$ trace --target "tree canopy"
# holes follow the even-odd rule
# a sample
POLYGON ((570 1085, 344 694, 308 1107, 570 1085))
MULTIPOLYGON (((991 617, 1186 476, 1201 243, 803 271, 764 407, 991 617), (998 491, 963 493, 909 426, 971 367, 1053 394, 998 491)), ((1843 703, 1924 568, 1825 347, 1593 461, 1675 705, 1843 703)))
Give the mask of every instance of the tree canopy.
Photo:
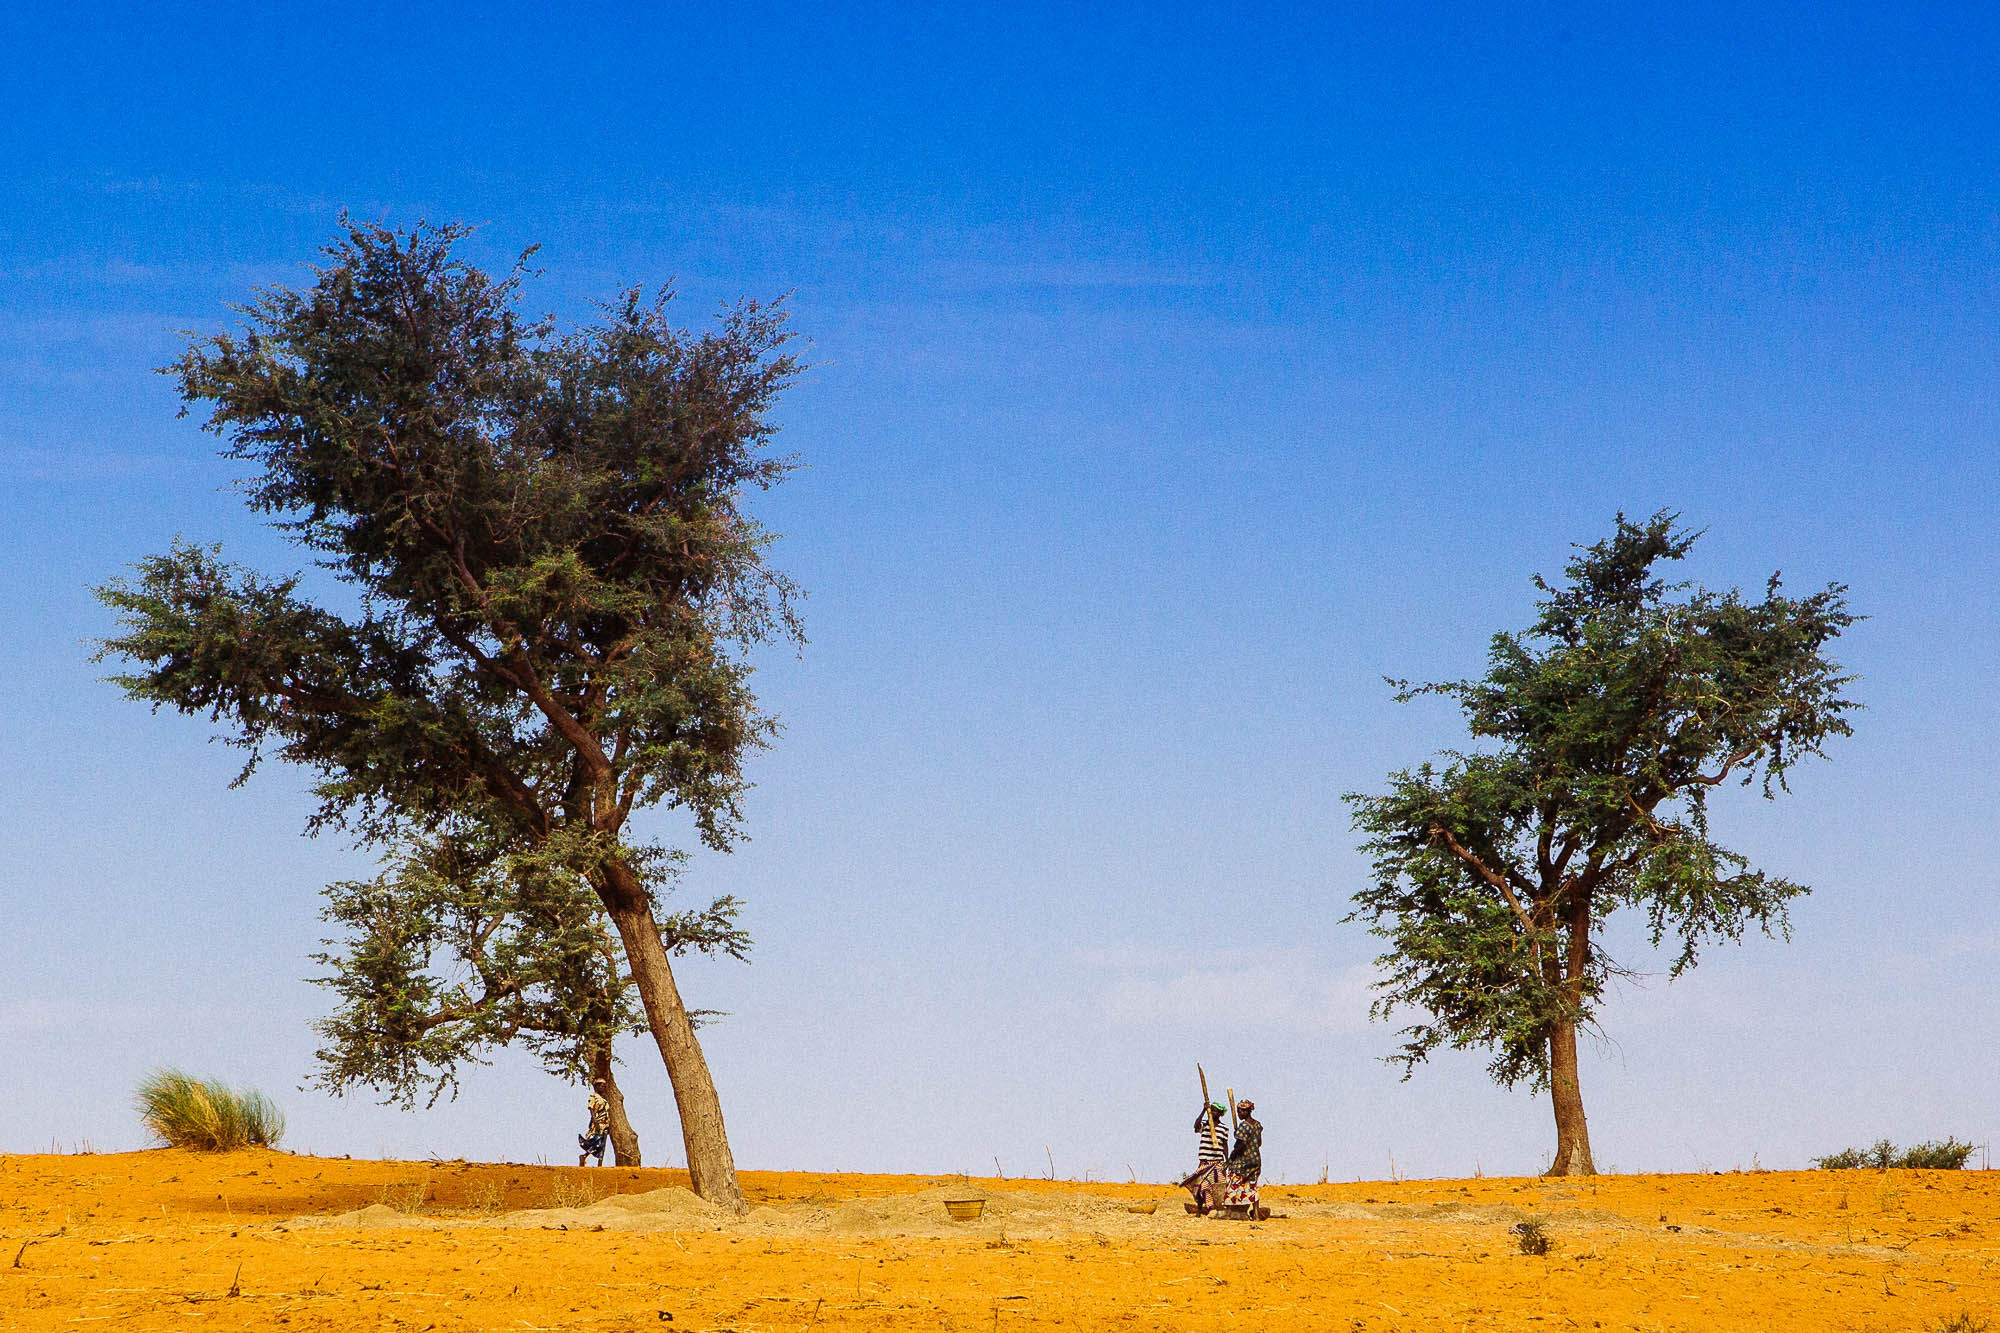
POLYGON ((653 906, 659 857, 626 832, 633 811, 655 804, 685 810, 708 845, 726 849, 740 834, 743 756, 773 732, 749 688, 749 647, 799 635, 792 582, 765 563, 771 536, 743 505, 747 493, 778 483, 794 464, 770 452, 775 398, 797 373, 781 306, 742 302, 697 336, 669 322, 670 291, 624 290, 587 326, 569 330, 518 311, 531 251, 498 281, 458 255, 466 227, 420 225, 405 232, 346 222, 305 288, 260 290, 236 331, 195 339, 168 371, 231 458, 249 466, 245 499, 349 589, 338 610, 304 596, 300 576, 270 577, 226 563, 217 548, 181 541, 99 590, 122 620, 102 652, 135 664, 116 679, 135 699, 211 717, 247 755, 245 777, 267 753, 309 769, 320 802, 311 824, 383 846, 470 818, 590 886, 614 927, 676 1092, 696 1190, 730 1207, 742 1206, 716 1094, 675 982, 653 906))
POLYGON ((1579 550, 1559 587, 1536 577, 1541 611, 1527 632, 1495 634, 1483 678, 1430 684, 1390 681, 1400 702, 1435 695, 1455 701, 1478 748, 1392 774, 1387 792, 1347 796, 1374 870, 1351 915, 1388 942, 1375 1017, 1408 1007, 1422 1017, 1402 1031, 1404 1076, 1440 1047, 1489 1049, 1494 1079, 1549 1089, 1558 1129, 1552 1175, 1594 1171, 1576 1068, 1576 1031, 1593 1027, 1607 981, 1624 968, 1604 951, 1598 927, 1620 908, 1642 913, 1653 945, 1672 948, 1669 976, 1680 976, 1712 941, 1739 940, 1752 925, 1770 936, 1788 934, 1787 903, 1807 888, 1757 869, 1710 835, 1710 792, 1733 780, 1774 797, 1795 765, 1851 731, 1846 677, 1826 649, 1853 620, 1840 584, 1795 600, 1772 574, 1760 601, 1663 580, 1656 566, 1684 558, 1698 537, 1665 511, 1640 524, 1619 516, 1613 536, 1579 550))

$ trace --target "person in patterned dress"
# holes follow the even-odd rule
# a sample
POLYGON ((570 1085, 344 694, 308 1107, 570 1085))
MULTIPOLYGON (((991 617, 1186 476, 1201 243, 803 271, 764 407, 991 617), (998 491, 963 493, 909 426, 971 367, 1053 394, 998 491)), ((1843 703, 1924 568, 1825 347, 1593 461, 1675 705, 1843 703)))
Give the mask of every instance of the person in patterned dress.
POLYGON ((1237 1123, 1235 1140, 1223 1169, 1224 1187, 1220 1205, 1236 1215, 1260 1220, 1268 1215, 1259 1203, 1258 1183, 1261 1173, 1262 1124, 1253 1117, 1254 1103, 1246 1098, 1236 1103, 1237 1123))
POLYGON ((594 1155, 597 1165, 602 1166, 606 1149, 610 1119, 610 1105, 604 1094, 605 1085, 603 1080, 596 1080, 587 1102, 589 1119, 586 1133, 577 1137, 580 1149, 579 1166, 583 1166, 594 1155))

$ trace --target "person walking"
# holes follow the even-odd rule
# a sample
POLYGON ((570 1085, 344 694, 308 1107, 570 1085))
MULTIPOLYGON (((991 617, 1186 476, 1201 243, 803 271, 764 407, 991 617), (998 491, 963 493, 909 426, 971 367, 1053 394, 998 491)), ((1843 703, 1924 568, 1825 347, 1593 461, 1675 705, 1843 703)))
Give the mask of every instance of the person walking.
POLYGON ((588 1126, 586 1133, 578 1136, 580 1150, 579 1167, 583 1166, 594 1155, 597 1166, 602 1166, 610 1127, 610 1103, 604 1095, 605 1081, 600 1079, 594 1081, 593 1089, 587 1100, 588 1126))

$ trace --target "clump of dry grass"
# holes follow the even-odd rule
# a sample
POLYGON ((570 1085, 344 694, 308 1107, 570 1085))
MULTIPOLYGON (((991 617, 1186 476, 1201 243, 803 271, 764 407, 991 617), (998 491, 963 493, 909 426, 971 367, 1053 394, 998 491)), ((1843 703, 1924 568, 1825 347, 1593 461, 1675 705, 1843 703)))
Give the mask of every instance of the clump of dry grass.
POLYGON ((137 1107, 144 1127, 167 1146, 208 1151, 228 1151, 249 1146, 275 1146, 284 1133, 284 1117, 275 1104, 256 1091, 236 1091, 218 1082, 199 1080, 175 1069, 160 1069, 144 1077, 136 1092, 137 1107))
POLYGON ((381 1187, 377 1201, 401 1213, 412 1214, 419 1212, 430 1198, 431 1187, 428 1179, 388 1184, 381 1187))
POLYGON ((506 1199, 506 1187, 497 1181, 486 1181, 479 1185, 471 1194, 468 1200, 468 1206, 471 1211, 484 1216, 492 1216, 504 1211, 506 1199))
POLYGON ((597 1202, 601 1196, 595 1184, 585 1178, 557 1176, 551 1185, 546 1207, 579 1209, 588 1207, 597 1202))

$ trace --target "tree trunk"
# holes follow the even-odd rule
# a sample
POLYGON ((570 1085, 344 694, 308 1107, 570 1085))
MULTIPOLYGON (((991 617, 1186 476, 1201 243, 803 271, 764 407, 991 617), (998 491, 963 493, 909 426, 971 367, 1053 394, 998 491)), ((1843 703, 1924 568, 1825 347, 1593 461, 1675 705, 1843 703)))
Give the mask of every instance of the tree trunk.
POLYGON ((1569 1006, 1569 1016, 1554 1029, 1549 1038, 1550 1091, 1557 1130, 1557 1147, 1547 1176, 1579 1176, 1596 1174, 1589 1138, 1578 1073, 1576 1016, 1581 1014, 1589 951, 1589 934, 1592 918, 1591 894, 1587 888, 1575 888, 1568 905, 1567 937, 1562 979, 1563 990, 1569 1006))
POLYGON ((1591 1151, 1577 1068, 1577 1037, 1575 1023, 1564 1023, 1552 1033, 1549 1040, 1551 1096, 1557 1132, 1556 1155, 1545 1176, 1595 1175, 1596 1171, 1591 1151))
POLYGON ((643 886, 621 860, 607 862, 599 893, 621 939, 628 963, 674 1091, 693 1188, 697 1195, 734 1213, 748 1211, 738 1180, 713 1079, 673 976, 669 958, 643 886))
POLYGON ((593 1049, 591 1057, 591 1079, 594 1086, 601 1081, 609 1108, 609 1136, 614 1165, 632 1167, 642 1166, 639 1140, 628 1119, 624 1099, 614 1075, 609 1044, 593 1049))

